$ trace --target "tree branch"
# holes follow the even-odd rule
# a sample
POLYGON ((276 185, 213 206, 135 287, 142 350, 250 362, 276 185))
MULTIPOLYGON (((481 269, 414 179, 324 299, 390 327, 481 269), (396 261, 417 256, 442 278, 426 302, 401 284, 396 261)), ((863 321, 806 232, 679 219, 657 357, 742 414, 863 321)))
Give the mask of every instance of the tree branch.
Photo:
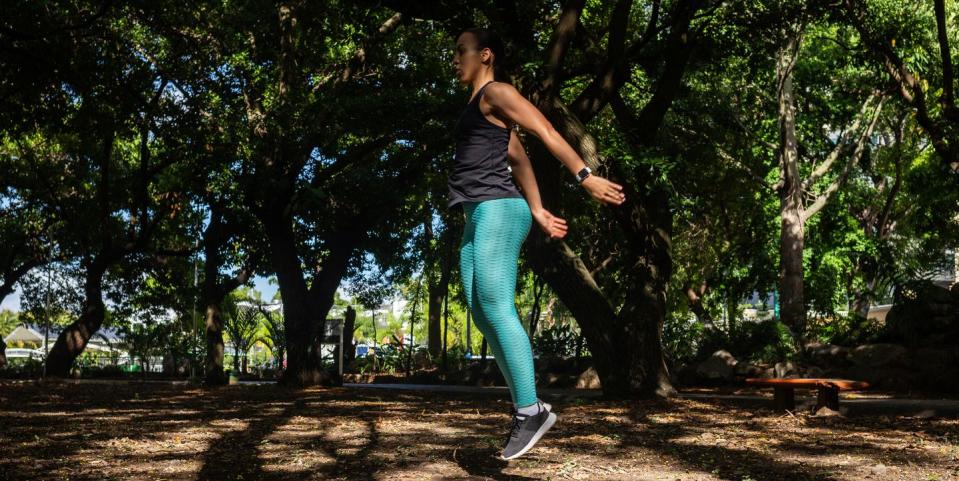
POLYGON ((573 103, 570 108, 577 117, 586 125, 608 102, 613 93, 618 91, 627 80, 628 74, 625 43, 629 17, 632 4, 632 0, 620 0, 614 10, 607 45, 607 58, 601 70, 591 83, 581 93, 573 103))
POLYGON ((957 111, 954 99, 953 83, 954 81, 950 50, 946 25, 946 20, 944 0, 934 0, 935 15, 936 19, 938 40, 942 62, 943 78, 943 95, 942 102, 943 110, 947 117, 955 122, 959 122, 959 111, 957 111))
POLYGON ((824 162, 814 169, 807 179, 803 181, 802 186, 804 189, 808 189, 818 181, 824 175, 829 172, 833 164, 847 147, 850 139, 860 128, 861 123, 871 103, 880 96, 879 92, 873 92, 863 103, 852 123, 841 136, 836 145, 824 161, 824 162))
POLYGON ((579 19, 585 4, 585 0, 569 0, 563 7, 559 21, 554 31, 546 50, 546 58, 545 65, 546 77, 540 86, 546 99, 552 99, 556 94, 560 80, 560 74, 566 54, 580 24, 579 19))
POLYGON ((885 97, 882 97, 879 102, 873 114, 870 124, 860 135, 853 153, 840 175, 816 198, 812 205, 803 209, 802 216, 802 222, 804 223, 810 218, 823 208, 833 194, 844 184, 852 169, 858 162, 861 157, 870 136, 880 116, 885 97))

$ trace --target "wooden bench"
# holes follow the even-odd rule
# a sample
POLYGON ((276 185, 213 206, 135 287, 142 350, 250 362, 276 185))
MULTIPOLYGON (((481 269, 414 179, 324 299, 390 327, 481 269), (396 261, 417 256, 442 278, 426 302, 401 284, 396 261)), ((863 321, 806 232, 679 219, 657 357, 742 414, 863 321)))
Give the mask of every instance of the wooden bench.
POLYGON ((819 391, 815 411, 824 406, 839 411, 839 392, 843 390, 863 390, 868 388, 869 384, 865 382, 835 379, 801 378, 792 379, 788 378, 747 378, 746 383, 750 385, 774 388, 774 402, 777 410, 795 410, 794 388, 815 388, 819 391))

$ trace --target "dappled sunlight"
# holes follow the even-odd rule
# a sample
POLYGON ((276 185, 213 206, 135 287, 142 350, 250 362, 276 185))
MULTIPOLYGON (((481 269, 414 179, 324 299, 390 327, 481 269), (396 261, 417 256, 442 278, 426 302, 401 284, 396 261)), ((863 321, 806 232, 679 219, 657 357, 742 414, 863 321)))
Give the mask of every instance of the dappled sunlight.
POLYGON ((17 394, 0 403, 0 467, 23 478, 120 479, 349 479, 370 480, 469 479, 634 479, 699 481, 781 479, 785 480, 948 479, 959 471, 959 421, 883 415, 820 419, 803 413, 781 414, 764 409, 748 409, 729 403, 679 399, 666 403, 602 401, 594 402, 551 400, 560 420, 537 447, 518 460, 504 462, 496 458, 507 429, 509 402, 503 398, 461 393, 430 393, 318 388, 299 390, 260 387, 194 390, 196 396, 184 396, 182 386, 114 386, 106 393, 87 385, 51 386, 16 385, 17 394))
POLYGON ((304 416, 292 416, 286 422, 267 435, 256 447, 256 455, 264 471, 293 473, 314 471, 322 467, 336 463, 336 457, 317 448, 322 441, 323 426, 321 421, 315 418, 304 416))

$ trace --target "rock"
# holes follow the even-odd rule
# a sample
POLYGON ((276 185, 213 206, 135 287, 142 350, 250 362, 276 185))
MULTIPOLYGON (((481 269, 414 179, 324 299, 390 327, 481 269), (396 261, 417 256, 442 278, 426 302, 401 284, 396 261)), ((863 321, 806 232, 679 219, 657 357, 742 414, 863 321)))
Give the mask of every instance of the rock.
POLYGON ((576 381, 575 388, 580 389, 601 389, 601 383, 597 371, 592 366, 590 368, 580 374, 576 381))
POLYGON ((915 346, 954 341, 959 332, 959 290, 954 285, 952 291, 927 281, 914 281, 897 286, 893 305, 886 317, 886 330, 893 339, 915 346))
POLYGON ((843 415, 838 411, 832 409, 826 406, 821 406, 814 414, 814 416, 819 417, 842 417, 843 415))
POLYGON ((821 367, 829 368, 848 365, 849 361, 849 349, 844 347, 830 344, 825 344, 813 343, 806 346, 806 351, 811 362, 821 367))
POLYGON ((482 386, 506 385, 502 374, 493 361, 485 364, 481 362, 473 362, 468 369, 469 373, 466 381, 471 385, 482 386))
POLYGON ((852 350, 849 357, 853 365, 873 368, 877 368, 893 366, 902 366, 906 364, 908 360, 908 349, 903 346, 896 344, 880 343, 882 344, 870 344, 859 346, 852 350))
POLYGON ((916 382, 912 383, 914 387, 930 391, 945 393, 959 393, 959 367, 955 366, 941 366, 937 367, 933 366, 920 366, 921 369, 918 374, 914 379, 916 382))
POLYGON ((539 367, 541 372, 545 373, 547 372, 556 374, 560 374, 567 371, 570 363, 562 357, 550 355, 544 355, 539 358, 536 363, 539 367))
POLYGON ((735 365, 734 373, 736 377, 749 378, 763 377, 764 370, 762 367, 746 362, 740 362, 735 365))
POLYGON ((870 468, 871 474, 878 476, 884 476, 888 473, 888 469, 885 465, 880 463, 870 468))
POLYGON ((797 374, 797 370, 795 365, 791 362, 787 361, 788 362, 779 362, 775 364, 774 369, 775 377, 779 378, 783 378, 791 376, 795 377, 797 374))
POLYGON ((733 378, 735 371, 734 369, 738 362, 728 351, 720 350, 714 353, 707 359, 698 365, 696 371, 698 375, 706 380, 715 381, 727 381, 733 378))
POLYGON ((545 372, 540 375, 538 385, 542 387, 548 387, 555 388, 561 379, 561 375, 551 372, 545 372))
POLYGON ((700 382, 699 377, 696 372, 697 364, 695 363, 680 365, 679 368, 671 371, 670 376, 671 380, 676 384, 688 386, 695 385, 700 382))
POLYGON ((811 378, 824 378, 828 377, 823 369, 817 366, 808 366, 803 369, 801 373, 802 377, 811 378))
POLYGON ((932 348, 919 348, 913 357, 915 365, 923 369, 937 369, 941 367, 947 367, 953 364, 953 353, 948 350, 932 348))
POLYGON ((876 368, 864 366, 854 366, 845 370, 839 372, 839 377, 859 381, 864 381, 870 383, 870 389, 896 389, 897 386, 908 388, 916 378, 916 372, 902 368, 876 368))

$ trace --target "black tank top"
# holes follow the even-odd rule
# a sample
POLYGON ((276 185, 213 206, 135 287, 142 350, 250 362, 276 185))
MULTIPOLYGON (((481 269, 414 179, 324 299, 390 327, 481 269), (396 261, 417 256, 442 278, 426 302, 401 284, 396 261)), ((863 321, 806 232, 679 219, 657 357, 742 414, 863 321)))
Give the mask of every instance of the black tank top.
POLYGON ((522 197, 513 181, 508 165, 507 154, 511 129, 498 126, 486 119, 479 107, 480 98, 491 81, 480 88, 459 118, 454 131, 456 142, 456 148, 452 172, 448 181, 450 196, 448 207, 452 207, 464 201, 481 201, 501 198, 522 197))

